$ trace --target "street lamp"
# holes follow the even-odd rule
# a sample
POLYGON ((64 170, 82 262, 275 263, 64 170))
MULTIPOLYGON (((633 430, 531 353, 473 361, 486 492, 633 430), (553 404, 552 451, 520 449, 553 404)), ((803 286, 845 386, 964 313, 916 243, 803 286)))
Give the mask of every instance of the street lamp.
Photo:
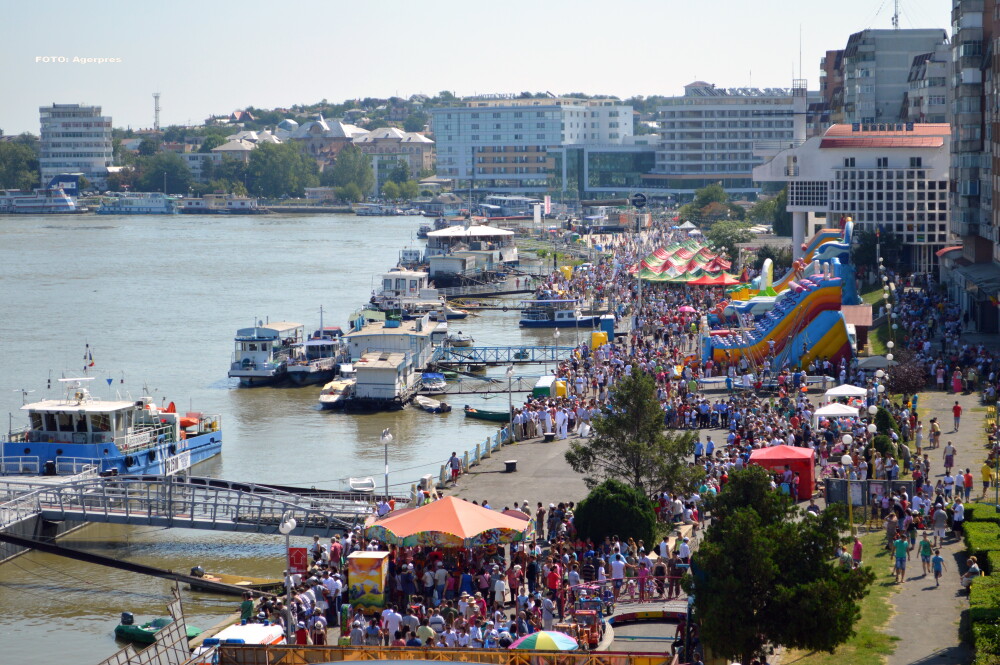
POLYGON ((509 425, 508 442, 515 442, 513 424, 512 393, 512 379, 514 371, 514 367, 512 363, 506 369, 505 374, 508 380, 508 409, 509 425))
POLYGON ((852 538, 855 534, 855 528, 853 518, 853 499, 851 495, 851 483, 850 470, 853 464, 853 460, 846 452, 841 459, 842 466, 846 469, 845 478, 847 485, 847 497, 849 520, 852 538))
POLYGON ((576 343, 576 347, 579 348, 579 320, 582 316, 582 310, 578 307, 574 309, 574 318, 576 343))
POLYGON ((286 614, 284 618, 285 622, 286 643, 291 644, 293 635, 291 623, 292 611, 292 600, 291 577, 292 573, 290 551, 290 533, 296 528, 297 524, 295 519, 289 512, 285 512, 282 516, 282 520, 279 525, 279 532, 285 536, 286 554, 286 571, 285 578, 286 600, 286 614))
POLYGON ((381 439, 384 449, 384 459, 385 467, 384 471, 385 493, 386 500, 388 500, 389 494, 389 485, 388 481, 389 477, 388 450, 388 444, 394 439, 390 432, 389 428, 385 428, 381 435, 381 439))
POLYGON ((878 408, 876 405, 872 405, 868 407, 868 413, 873 416, 877 414, 878 410, 878 408))

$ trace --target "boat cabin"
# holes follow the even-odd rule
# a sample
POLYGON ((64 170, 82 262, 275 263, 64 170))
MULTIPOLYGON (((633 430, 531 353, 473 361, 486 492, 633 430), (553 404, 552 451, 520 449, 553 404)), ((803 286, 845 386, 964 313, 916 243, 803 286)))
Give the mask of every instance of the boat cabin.
POLYGON ((265 366, 279 357, 287 357, 292 347, 302 342, 305 336, 303 324, 292 322, 271 322, 257 327, 238 329, 235 339, 235 351, 233 361, 233 369, 265 366))
POLYGON ((415 299, 422 298, 422 292, 433 290, 433 294, 427 294, 432 299, 437 300, 437 289, 430 289, 430 277, 427 272, 419 271, 394 270, 382 275, 382 289, 379 295, 385 297, 415 299))
POLYGON ((576 299, 569 299, 565 300, 528 300, 521 303, 523 307, 521 319, 522 325, 526 322, 538 322, 575 323, 578 319, 582 320, 578 309, 580 301, 576 299))
POLYGON ((484 225, 455 226, 429 232, 425 255, 429 260, 431 257, 452 254, 459 251, 483 251, 496 252, 496 262, 514 262, 518 260, 514 232, 484 225))
POLYGON ((414 383, 413 367, 407 360, 406 353, 364 353, 361 358, 354 363, 357 381, 354 393, 356 398, 377 401, 392 401, 406 394, 414 383))

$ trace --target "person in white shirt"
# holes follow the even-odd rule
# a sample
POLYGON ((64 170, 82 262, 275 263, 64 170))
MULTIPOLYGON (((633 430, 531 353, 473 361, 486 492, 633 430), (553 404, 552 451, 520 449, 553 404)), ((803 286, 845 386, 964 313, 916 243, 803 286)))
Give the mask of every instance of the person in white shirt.
POLYGON ((620 552, 616 547, 614 552, 611 556, 610 564, 612 573, 612 578, 615 600, 617 601, 622 586, 623 586, 627 564, 625 557, 620 552))
POLYGON ((393 605, 389 605, 382 613, 383 625, 387 631, 389 636, 393 636, 397 630, 398 632, 402 625, 402 616, 395 609, 393 605))
POLYGON ((689 538, 685 537, 681 543, 679 547, 679 557, 683 563, 690 563, 690 556, 691 552, 689 542, 689 538))

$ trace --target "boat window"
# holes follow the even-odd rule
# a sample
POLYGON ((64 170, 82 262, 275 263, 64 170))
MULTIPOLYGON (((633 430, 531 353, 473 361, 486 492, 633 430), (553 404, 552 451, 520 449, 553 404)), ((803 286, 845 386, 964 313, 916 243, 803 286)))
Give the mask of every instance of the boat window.
POLYGON ((93 414, 91 417, 91 425, 92 431, 99 432, 106 432, 111 431, 111 419, 110 414, 93 414))
POLYGON ((41 430, 43 421, 42 414, 36 413, 31 413, 29 417, 31 425, 31 429, 36 430, 41 430))
POLYGON ((49 413, 45 413, 45 426, 43 430, 53 432, 58 430, 56 421, 55 414, 49 413))
POLYGON ((72 414, 66 413, 58 413, 57 416, 58 431, 63 432, 72 432, 74 431, 72 414))
POLYGON ((391 290, 392 288, 392 280, 390 279, 384 279, 383 282, 383 289, 386 290, 391 290))
POLYGON ((410 290, 412 291, 417 289, 417 280, 410 280, 410 290))
POLYGON ((76 417, 75 424, 75 432, 87 432, 87 419, 85 415, 81 414, 76 417))
POLYGON ((406 285, 406 280, 404 279, 396 279, 396 289, 401 291, 405 289, 406 285))

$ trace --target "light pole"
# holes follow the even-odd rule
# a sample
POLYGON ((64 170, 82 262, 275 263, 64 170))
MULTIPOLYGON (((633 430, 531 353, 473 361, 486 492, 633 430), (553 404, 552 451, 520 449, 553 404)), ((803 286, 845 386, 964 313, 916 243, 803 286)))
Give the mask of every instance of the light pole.
POLYGON ((292 601, 291 578, 292 574, 290 552, 290 533, 296 528, 297 524, 296 520, 291 516, 289 512, 285 512, 282 516, 282 520, 279 526, 279 532, 285 536, 286 562, 285 587, 286 591, 286 604, 285 627, 286 643, 292 644, 293 634, 291 623, 292 613, 292 601))
MULTIPOLYGON (((841 459, 841 463, 844 468, 848 470, 845 477, 847 484, 847 497, 849 520, 852 537, 856 535, 855 527, 853 519, 853 498, 851 494, 851 483, 850 470, 853 464, 853 461, 849 454, 845 453, 841 459)), ((846 439, 850 435, 845 435, 846 439)))
MULTIPOLYGON (((554 332, 553 337, 555 341, 555 346, 558 346, 559 340, 561 333, 559 328, 556 328, 554 332)), ((556 356, 556 351, 557 350, 553 349, 552 354, 553 361, 556 366, 558 362, 556 356)))
POLYGON ((514 367, 512 363, 507 368, 505 373, 508 380, 508 412, 509 422, 508 439, 510 443, 515 441, 513 425, 512 393, 512 379, 514 371, 514 367))
POLYGON ((582 316, 582 310, 577 306, 574 310, 575 340, 576 347, 579 348, 579 321, 582 316))
POLYGON ((394 439, 390 432, 389 428, 385 428, 382 433, 381 437, 381 441, 384 447, 385 477, 384 475, 385 491, 385 495, 387 499, 389 495, 389 475, 388 452, 388 444, 394 439))

